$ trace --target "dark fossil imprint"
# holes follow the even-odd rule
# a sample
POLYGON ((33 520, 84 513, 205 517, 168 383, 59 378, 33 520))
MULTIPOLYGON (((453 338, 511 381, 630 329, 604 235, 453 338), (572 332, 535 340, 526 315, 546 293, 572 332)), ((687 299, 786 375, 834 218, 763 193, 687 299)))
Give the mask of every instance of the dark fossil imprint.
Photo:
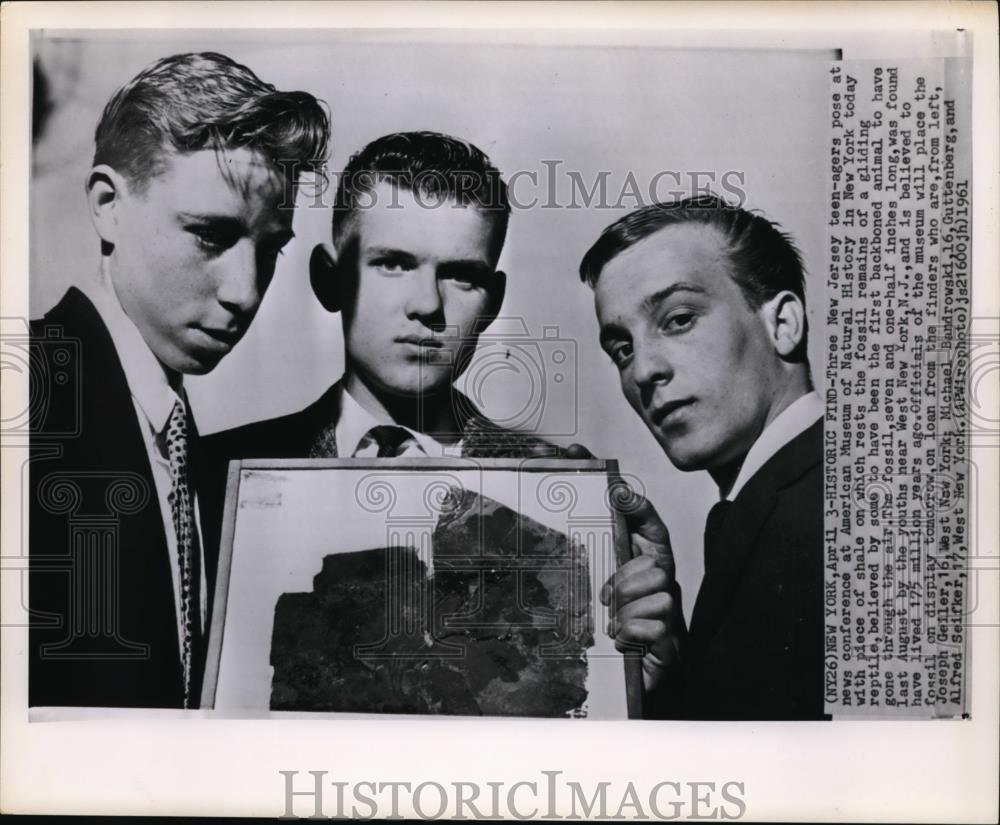
POLYGON ((449 488, 432 539, 433 571, 431 576, 415 548, 398 546, 325 556, 311 593, 284 593, 277 601, 271 647, 272 681, 271 710, 284 710, 556 717, 585 715, 587 662, 586 650, 593 645, 589 572, 585 550, 561 534, 492 499, 457 488, 449 488))

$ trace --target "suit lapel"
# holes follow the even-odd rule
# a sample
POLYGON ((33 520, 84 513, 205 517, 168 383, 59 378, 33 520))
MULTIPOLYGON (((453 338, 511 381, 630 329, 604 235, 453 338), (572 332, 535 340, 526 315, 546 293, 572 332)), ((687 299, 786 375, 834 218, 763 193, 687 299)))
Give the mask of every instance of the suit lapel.
POLYGON ((343 379, 340 379, 305 412, 306 425, 314 434, 307 449, 307 458, 338 458, 339 454, 336 439, 336 430, 340 415, 340 396, 343 379))
POLYGON ((820 419, 778 451, 749 481, 738 495, 726 517, 718 536, 718 542, 724 549, 715 568, 705 575, 694 606, 690 634, 694 649, 702 649, 716 633, 730 606, 733 593, 739 584, 748 561, 755 549, 767 550, 756 546, 757 538, 776 505, 778 491, 795 481, 816 464, 821 455, 822 429, 823 423, 820 419))
POLYGON ((466 421, 462 430, 462 453, 464 457, 477 458, 510 455, 514 446, 511 433, 500 428, 481 416, 471 415, 466 421))
POLYGON ((177 633, 174 620, 174 600, 167 546, 166 528, 159 507, 159 499, 131 393, 110 333, 93 304, 80 292, 72 289, 67 295, 76 305, 71 309, 82 322, 86 345, 84 374, 90 385, 86 394, 95 408, 86 412, 94 426, 92 442, 101 452, 100 462, 111 471, 126 470, 140 475, 148 485, 150 498, 140 522, 123 520, 120 560, 123 582, 141 582, 141 587, 129 586, 122 588, 123 615, 134 617, 146 637, 159 639, 161 647, 167 640, 177 651, 177 633))
MULTIPOLYGON (((79 290, 71 288, 60 304, 45 318, 78 330, 82 346, 82 415, 85 436, 78 446, 86 451, 86 456, 72 456, 75 445, 67 445, 68 466, 95 469, 102 473, 138 476, 144 481, 148 495, 147 503, 136 513, 118 517, 119 607, 123 634, 128 641, 144 642, 151 646, 150 654, 167 674, 176 668, 179 679, 179 647, 176 630, 174 597, 165 530, 149 459, 126 378, 111 337, 96 308, 79 290)), ((164 696, 181 687, 179 683, 162 685, 164 696)))
POLYGON ((462 428, 462 456, 472 458, 510 458, 541 457, 545 451, 554 456, 559 454, 558 448, 529 433, 504 428, 493 422, 481 413, 470 400, 459 394, 464 408, 471 411, 462 428))

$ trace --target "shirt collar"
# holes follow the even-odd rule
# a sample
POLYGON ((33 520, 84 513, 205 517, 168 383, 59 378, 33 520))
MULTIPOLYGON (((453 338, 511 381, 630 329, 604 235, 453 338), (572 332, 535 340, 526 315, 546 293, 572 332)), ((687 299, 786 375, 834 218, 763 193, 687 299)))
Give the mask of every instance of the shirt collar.
POLYGON ((824 405, 818 393, 813 391, 797 399, 778 415, 764 430, 752 446, 743 463, 734 484, 724 499, 733 501, 748 481, 784 446, 811 426, 823 415, 824 405))
MULTIPOLYGON (((340 414, 335 430, 335 436, 338 454, 344 457, 352 457, 357 450, 362 439, 374 426, 385 425, 402 426, 388 418, 381 420, 377 418, 360 404, 342 385, 341 387, 340 414)), ((444 445, 425 433, 418 432, 407 427, 402 427, 411 434, 426 455, 436 457, 444 455, 444 445)))
POLYGON ((174 374, 173 387, 166 369, 155 356, 138 329, 123 309, 110 281, 105 275, 98 282, 84 284, 83 289, 97 309, 112 339, 132 396, 157 434, 163 432, 175 405, 181 398, 183 391, 181 374, 174 374))

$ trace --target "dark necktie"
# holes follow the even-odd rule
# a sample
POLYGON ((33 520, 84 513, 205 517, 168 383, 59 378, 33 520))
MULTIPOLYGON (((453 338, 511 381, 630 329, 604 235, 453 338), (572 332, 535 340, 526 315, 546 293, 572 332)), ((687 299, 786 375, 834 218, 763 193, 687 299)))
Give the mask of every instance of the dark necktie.
POLYGON ((390 425, 380 425, 373 428, 366 434, 378 444, 377 458, 389 458, 399 456, 405 443, 413 438, 412 434, 402 427, 390 425))
POLYGON ((194 509, 189 480, 188 455, 188 428, 184 405, 179 400, 174 407, 168 422, 166 437, 171 479, 171 489, 168 499, 171 507, 174 531, 176 535, 180 580, 181 624, 182 631, 181 646, 184 686, 184 709, 190 707, 191 701, 194 649, 200 634, 199 570, 197 536, 194 520, 194 509))
POLYGON ((707 576, 714 569, 716 569, 725 552, 725 548, 719 545, 719 537, 726 517, 732 506, 732 502, 727 500, 721 500, 714 505, 709 512, 706 523, 704 541, 704 556, 705 572, 707 576))

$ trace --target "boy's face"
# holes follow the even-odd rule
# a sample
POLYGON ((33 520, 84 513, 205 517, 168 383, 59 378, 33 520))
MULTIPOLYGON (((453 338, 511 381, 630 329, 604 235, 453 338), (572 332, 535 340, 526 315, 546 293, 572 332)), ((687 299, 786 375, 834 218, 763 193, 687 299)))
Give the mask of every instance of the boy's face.
POLYGON ((596 310, 601 330, 601 344, 618 369, 624 394, 676 467, 683 470, 714 469, 742 459, 761 432, 780 391, 781 363, 761 312, 750 307, 730 273, 731 266, 723 237, 715 228, 694 224, 682 224, 661 229, 613 258, 602 271, 595 287, 596 310))
POLYGON ((342 309, 348 367, 376 393, 412 398, 432 396, 447 390, 468 364, 482 330, 495 316, 503 297, 503 276, 495 271, 494 221, 476 206, 460 206, 451 200, 433 201, 382 181, 372 191, 373 207, 355 211, 344 247, 351 249, 350 260, 342 260, 348 270, 356 268, 356 280, 349 285, 342 309))
POLYGON ((282 204, 292 203, 288 182, 272 164, 248 149, 237 149, 218 156, 211 149, 170 156, 165 169, 140 189, 126 185, 115 194, 111 278, 122 306, 158 359, 167 367, 183 373, 203 374, 213 369, 245 333, 273 276, 277 255, 291 237, 292 209, 282 204), (220 161, 228 168, 231 180, 221 174, 220 161))

